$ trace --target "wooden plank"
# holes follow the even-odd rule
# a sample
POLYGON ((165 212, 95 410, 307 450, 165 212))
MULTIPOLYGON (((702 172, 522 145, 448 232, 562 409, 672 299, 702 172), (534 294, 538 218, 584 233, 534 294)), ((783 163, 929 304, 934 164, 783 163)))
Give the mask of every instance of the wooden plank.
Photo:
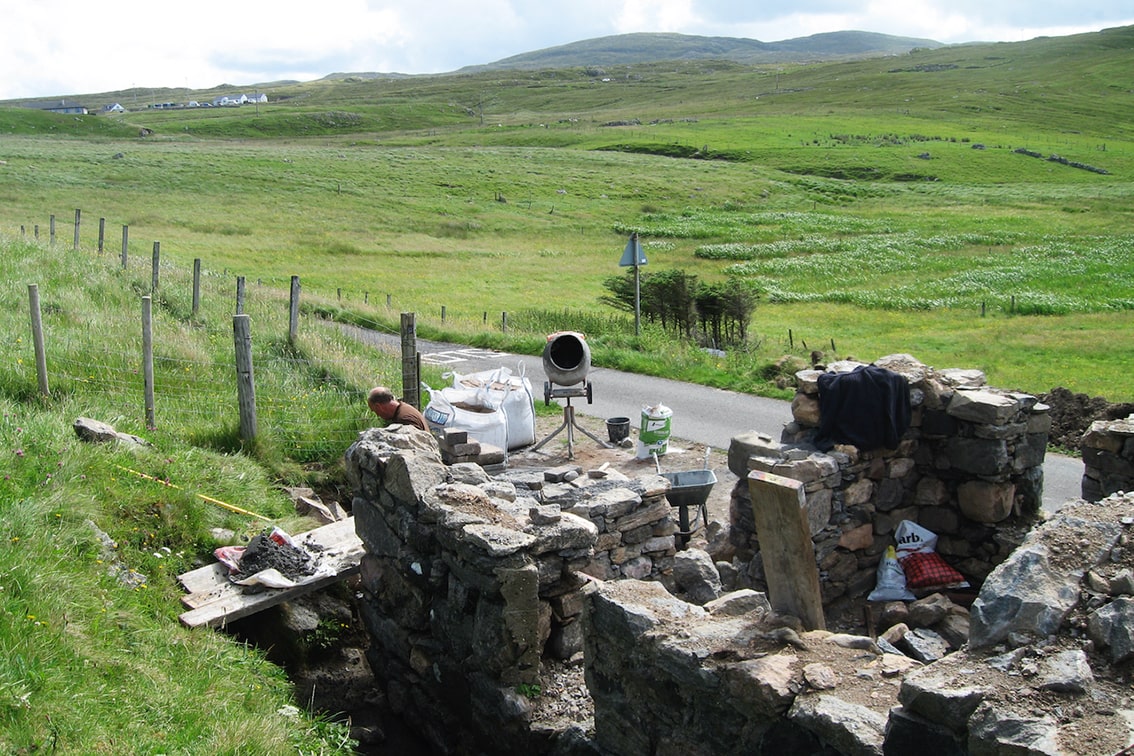
POLYGON ((364 549, 355 531, 353 518, 349 518, 293 537, 296 542, 319 559, 323 574, 291 588, 275 589, 267 588, 258 593, 247 594, 242 587, 229 582, 227 568, 218 562, 181 575, 177 578, 189 593, 181 602, 189 609, 178 617, 184 626, 191 627, 208 626, 217 627, 330 585, 358 572, 364 549))
POLYGON ((775 612, 798 617, 806 629, 825 629, 817 565, 807 517, 805 493, 801 482, 785 477, 753 470, 747 477, 761 556, 768 588, 768 598, 775 612))

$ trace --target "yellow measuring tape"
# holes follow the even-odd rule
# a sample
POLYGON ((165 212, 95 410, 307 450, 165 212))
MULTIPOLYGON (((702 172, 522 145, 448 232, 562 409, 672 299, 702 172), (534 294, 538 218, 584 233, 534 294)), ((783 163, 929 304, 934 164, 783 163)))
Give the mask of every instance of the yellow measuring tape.
MULTIPOLYGON (((220 500, 198 493, 193 494, 203 500, 239 514, 251 516, 269 522, 273 521, 269 518, 227 503, 220 500)), ((119 469, 125 471, 143 478, 177 490, 184 490, 181 487, 166 481, 135 470, 118 465, 114 465, 119 469)))

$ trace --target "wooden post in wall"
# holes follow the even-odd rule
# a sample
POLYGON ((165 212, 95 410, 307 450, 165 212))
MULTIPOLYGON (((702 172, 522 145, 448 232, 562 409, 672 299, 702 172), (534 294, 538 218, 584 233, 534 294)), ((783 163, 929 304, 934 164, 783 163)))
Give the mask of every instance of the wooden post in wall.
POLYGON ((775 613, 796 616, 807 630, 825 629, 825 625, 815 553, 808 523, 803 483, 794 479, 752 470, 747 476, 760 552, 768 588, 768 598, 775 613))

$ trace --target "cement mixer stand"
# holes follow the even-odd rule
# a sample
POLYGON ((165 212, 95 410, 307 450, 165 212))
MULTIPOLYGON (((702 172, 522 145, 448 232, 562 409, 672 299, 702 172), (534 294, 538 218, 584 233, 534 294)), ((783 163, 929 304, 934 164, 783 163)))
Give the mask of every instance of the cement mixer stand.
POLYGON ((550 434, 533 447, 531 451, 537 451, 550 440, 566 429, 567 433, 567 441, 568 459, 573 459, 574 429, 577 429, 601 445, 605 448, 613 448, 609 444, 588 431, 577 423, 571 401, 571 397, 586 397, 588 405, 592 400, 592 384, 588 381, 584 384, 555 388, 551 382, 545 382, 544 387, 545 405, 549 405, 552 399, 566 398, 566 403, 563 407, 564 416, 562 424, 550 434))

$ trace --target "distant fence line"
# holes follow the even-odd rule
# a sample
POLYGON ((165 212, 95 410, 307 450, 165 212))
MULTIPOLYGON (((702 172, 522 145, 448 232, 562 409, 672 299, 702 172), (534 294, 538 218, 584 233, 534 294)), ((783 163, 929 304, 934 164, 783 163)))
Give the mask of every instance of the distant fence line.
MULTIPOLYGON (((155 240, 153 244, 151 268, 151 293, 156 293, 159 287, 160 265, 160 241, 155 240)), ((370 305, 371 292, 366 290, 354 290, 336 287, 334 298, 339 303, 344 302, 344 291, 348 301, 352 294, 360 298, 363 304, 370 305)), ((130 227, 124 224, 121 228, 120 259, 122 270, 129 268, 129 245, 130 227)), ((201 269, 201 259, 195 257, 193 279, 193 316, 198 313, 201 269)), ((79 251, 82 225, 82 209, 75 209, 73 226, 73 251, 79 251)), ((105 253, 106 229, 106 217, 100 217, 98 223, 97 250, 99 254, 105 253)), ((508 332, 508 311, 500 311, 498 321, 494 312, 492 322, 499 324, 501 332, 508 332)), ((57 217, 53 213, 49 218, 50 237, 49 242, 52 246, 56 245, 57 217)), ((237 276, 238 291, 237 310, 239 315, 243 296, 244 276, 237 276)), ((448 321, 450 314, 446 305, 439 305, 439 320, 443 325, 448 321)), ((481 323, 485 328, 489 327, 489 310, 478 311, 481 323)), ((384 295, 386 310, 392 310, 394 306, 393 295, 387 291, 384 295)), ((39 224, 33 224, 33 239, 39 240, 39 224)), ((20 224, 20 234, 26 239, 28 234, 26 224, 20 224)), ((469 320, 476 320, 477 313, 463 316, 469 320)), ((257 285, 264 285, 264 279, 257 279, 257 285)), ((329 295, 324 294, 323 299, 330 299, 329 295)), ((298 277, 292 276, 293 281, 298 277)))

